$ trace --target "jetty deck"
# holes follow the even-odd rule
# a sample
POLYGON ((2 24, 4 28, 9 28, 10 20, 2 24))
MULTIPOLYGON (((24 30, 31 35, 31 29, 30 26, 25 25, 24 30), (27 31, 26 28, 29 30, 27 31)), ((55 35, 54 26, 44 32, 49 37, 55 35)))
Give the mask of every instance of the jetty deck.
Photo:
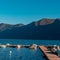
POLYGON ((55 53, 54 55, 47 47, 43 46, 39 46, 39 47, 47 59, 48 60, 60 60, 60 56, 59 58, 55 53))

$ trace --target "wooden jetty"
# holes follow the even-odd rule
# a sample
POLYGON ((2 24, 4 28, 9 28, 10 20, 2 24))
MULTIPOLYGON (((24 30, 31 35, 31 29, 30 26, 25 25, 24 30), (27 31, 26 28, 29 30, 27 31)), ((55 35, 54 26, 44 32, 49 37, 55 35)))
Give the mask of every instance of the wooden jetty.
POLYGON ((47 59, 48 60, 60 60, 60 56, 59 58, 56 54, 53 54, 47 47, 43 46, 39 46, 39 47, 43 53, 44 55, 47 59))

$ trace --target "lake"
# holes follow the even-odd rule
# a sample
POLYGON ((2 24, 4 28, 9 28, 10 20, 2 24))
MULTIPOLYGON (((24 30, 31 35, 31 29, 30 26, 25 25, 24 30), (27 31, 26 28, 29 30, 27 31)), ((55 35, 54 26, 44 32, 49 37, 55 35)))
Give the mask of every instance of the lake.
MULTIPOLYGON (((40 49, 33 50, 28 48, 19 48, 21 49, 13 48, 0 48, 0 60, 45 60, 45 58, 44 58, 42 53, 40 49), (11 55, 10 53, 11 50, 11 55)), ((29 40, 15 39, 0 39, 0 44, 8 44, 6 43, 15 44, 19 44, 28 45, 32 44, 43 45, 60 45, 60 40, 29 40)))

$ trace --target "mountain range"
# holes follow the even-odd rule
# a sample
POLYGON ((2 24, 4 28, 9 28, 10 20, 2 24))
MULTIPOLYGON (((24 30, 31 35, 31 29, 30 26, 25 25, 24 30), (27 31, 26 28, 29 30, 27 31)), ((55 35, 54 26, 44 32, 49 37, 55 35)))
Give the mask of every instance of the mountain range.
POLYGON ((52 19, 44 18, 42 19, 41 19, 37 21, 35 21, 31 23, 26 25, 22 24, 23 23, 13 25, 11 24, 1 23, 0 26, 0 38, 3 39, 33 39, 46 40, 60 40, 60 19, 59 18, 57 19, 52 19))

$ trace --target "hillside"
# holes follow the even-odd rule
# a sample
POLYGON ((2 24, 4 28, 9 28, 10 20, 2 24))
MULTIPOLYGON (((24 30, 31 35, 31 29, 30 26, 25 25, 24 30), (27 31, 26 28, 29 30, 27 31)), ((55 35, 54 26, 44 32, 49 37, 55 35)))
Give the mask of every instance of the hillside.
POLYGON ((44 18, 38 21, 35 21, 31 23, 26 25, 22 24, 18 24, 14 25, 2 23, 0 25, 0 38, 4 38, 13 39, 11 38, 16 39, 40 39, 49 40, 47 39, 51 40, 54 39, 55 40, 60 39, 60 19, 50 19, 44 18))

